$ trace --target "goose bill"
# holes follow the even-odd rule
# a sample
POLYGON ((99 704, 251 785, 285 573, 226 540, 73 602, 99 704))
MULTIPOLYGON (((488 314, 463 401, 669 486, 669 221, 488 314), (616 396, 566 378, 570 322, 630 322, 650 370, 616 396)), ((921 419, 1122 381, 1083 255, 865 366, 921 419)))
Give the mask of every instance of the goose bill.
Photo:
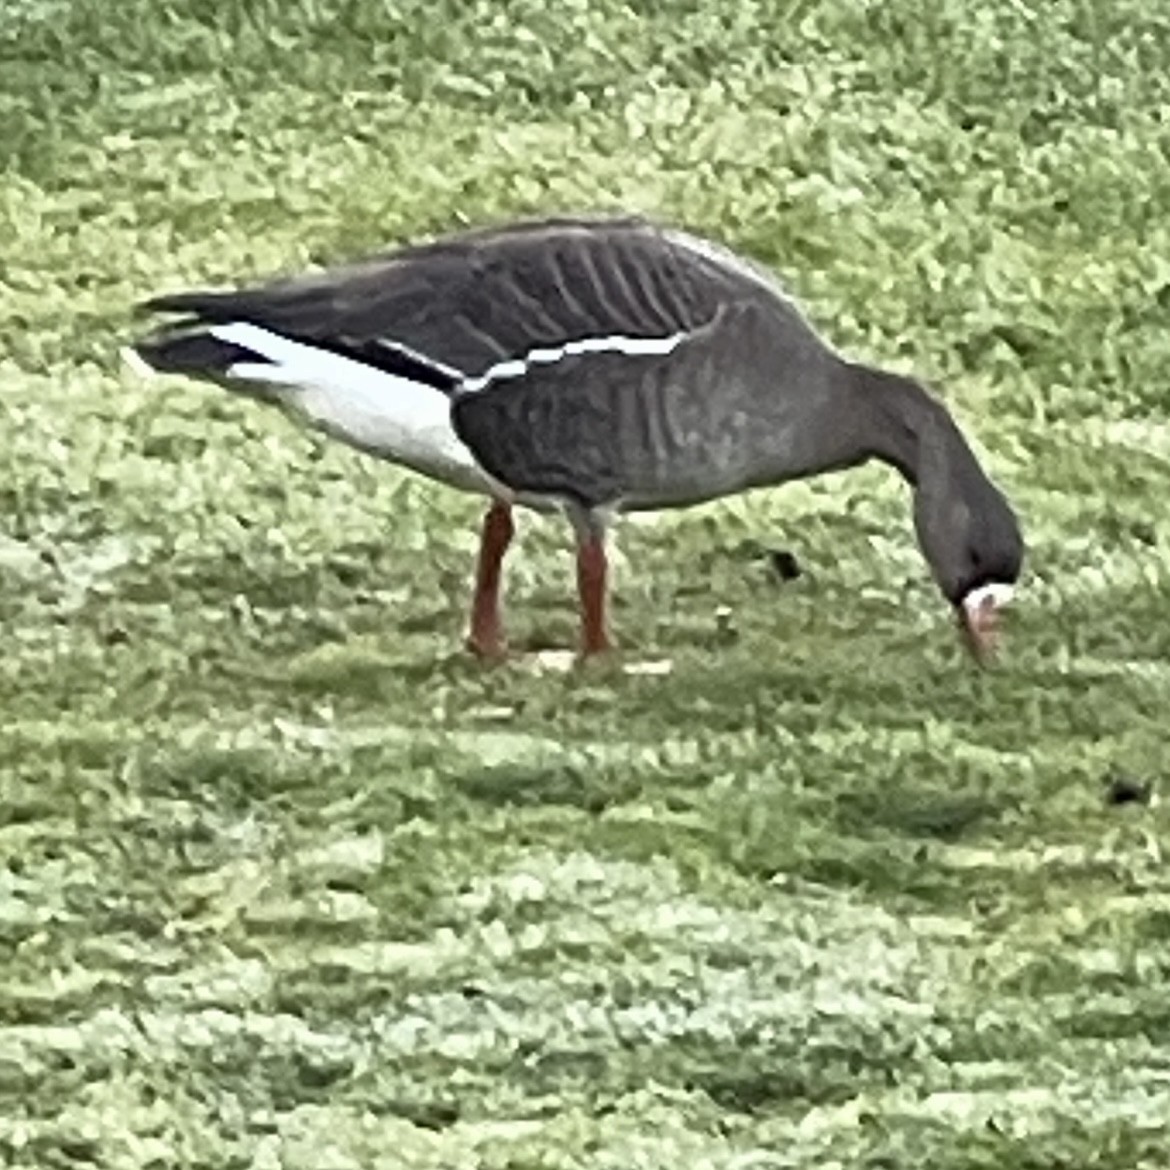
POLYGON ((999 641, 1000 611, 1011 599, 1013 592, 1011 586, 1000 584, 990 584, 971 591, 960 603, 958 608, 961 625, 967 645, 978 661, 985 662, 995 653, 999 641))

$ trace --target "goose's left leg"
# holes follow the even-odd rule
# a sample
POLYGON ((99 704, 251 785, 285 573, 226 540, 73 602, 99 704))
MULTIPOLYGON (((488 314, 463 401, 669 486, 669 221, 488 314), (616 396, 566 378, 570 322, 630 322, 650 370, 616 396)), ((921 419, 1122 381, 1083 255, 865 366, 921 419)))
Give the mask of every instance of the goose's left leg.
POLYGON ((511 506, 498 500, 492 502, 483 519, 471 613, 470 630, 467 640, 468 648, 481 658, 498 658, 504 655, 504 645, 500 601, 500 586, 503 559, 515 532, 511 506))

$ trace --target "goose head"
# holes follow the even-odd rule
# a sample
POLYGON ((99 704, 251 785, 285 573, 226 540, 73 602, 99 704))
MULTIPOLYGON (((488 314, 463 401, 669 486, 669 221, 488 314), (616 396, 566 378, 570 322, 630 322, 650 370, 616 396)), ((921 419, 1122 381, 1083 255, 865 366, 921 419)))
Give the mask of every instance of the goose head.
POLYGON ((1018 519, 1003 494, 982 476, 954 485, 942 501, 920 492, 914 515, 919 542, 938 587, 951 606, 965 644, 978 662, 985 663, 993 656, 998 644, 1001 611, 1012 599, 1022 571, 1024 556, 1024 544, 1018 519))

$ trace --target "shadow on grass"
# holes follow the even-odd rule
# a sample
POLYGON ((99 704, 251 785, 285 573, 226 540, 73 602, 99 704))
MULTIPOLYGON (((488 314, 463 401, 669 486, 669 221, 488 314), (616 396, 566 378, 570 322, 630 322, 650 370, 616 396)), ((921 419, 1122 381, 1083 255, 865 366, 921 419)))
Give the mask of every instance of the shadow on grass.
POLYGON ((944 791, 939 789, 892 788, 876 791, 861 791, 838 795, 835 801, 837 823, 846 831, 863 836, 883 831, 905 837, 952 842, 986 829, 993 830, 1004 813, 1019 808, 1020 800, 1008 792, 992 795, 944 791))
POLYGON ((530 808, 540 806, 559 806, 579 809, 591 814, 597 814, 614 805, 625 803, 635 798, 642 786, 636 777, 627 770, 620 773, 615 769, 599 768, 588 770, 568 764, 553 762, 545 765, 505 764, 465 772, 450 777, 456 789, 471 800, 494 807, 513 808, 530 808))

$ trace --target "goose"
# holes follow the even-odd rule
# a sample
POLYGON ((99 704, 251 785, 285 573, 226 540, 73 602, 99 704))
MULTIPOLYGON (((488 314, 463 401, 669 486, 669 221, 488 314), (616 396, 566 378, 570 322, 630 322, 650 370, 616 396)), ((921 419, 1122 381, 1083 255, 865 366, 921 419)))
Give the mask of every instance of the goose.
POLYGON ((823 338, 769 270, 705 236, 639 215, 562 216, 470 228, 349 262, 232 290, 172 292, 145 300, 138 309, 167 317, 123 352, 140 371, 212 382, 277 407, 349 446, 485 499, 466 646, 477 655, 494 659, 506 654, 500 603, 502 566, 514 534, 513 507, 564 514, 575 533, 581 657, 609 651, 607 533, 617 514, 694 506, 736 493, 856 467, 874 458, 893 467, 912 491, 914 532, 921 552, 973 658, 985 664, 997 644, 1000 610, 1013 598, 1025 548, 1016 512, 984 470, 947 407, 916 379, 845 356, 823 338))

